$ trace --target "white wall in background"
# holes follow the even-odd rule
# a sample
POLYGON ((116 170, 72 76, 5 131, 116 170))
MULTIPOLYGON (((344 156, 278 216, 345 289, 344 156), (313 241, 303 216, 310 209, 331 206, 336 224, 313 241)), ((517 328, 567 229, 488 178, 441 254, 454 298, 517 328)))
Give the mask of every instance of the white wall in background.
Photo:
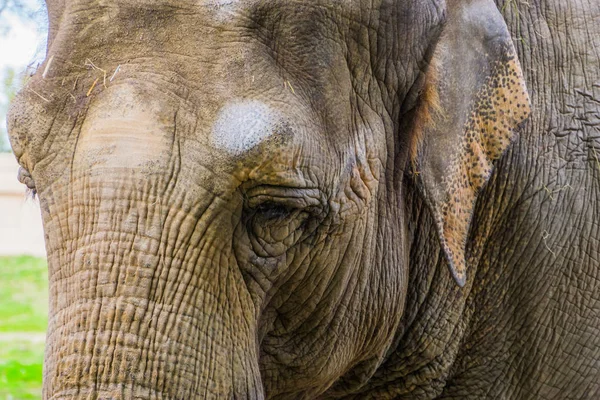
POLYGON ((44 237, 38 201, 26 196, 25 186, 17 181, 18 165, 13 154, 0 154, 0 255, 19 255, 23 254, 39 256, 45 256, 45 250, 44 237))

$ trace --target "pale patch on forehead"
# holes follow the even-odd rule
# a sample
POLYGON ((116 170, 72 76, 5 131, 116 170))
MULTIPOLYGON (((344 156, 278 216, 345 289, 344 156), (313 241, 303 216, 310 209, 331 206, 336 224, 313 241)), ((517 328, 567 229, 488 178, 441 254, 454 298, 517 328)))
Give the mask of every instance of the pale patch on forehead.
POLYGON ((283 128, 279 114, 264 103, 256 100, 242 100, 227 104, 220 110, 212 130, 212 143, 214 147, 224 150, 232 155, 239 155, 249 151, 267 140, 283 128))
POLYGON ((218 20, 222 21, 226 21, 234 17, 240 5, 244 3, 248 3, 248 1, 244 2, 243 0, 206 0, 206 4, 207 8, 211 11, 212 16, 218 20))
POLYGON ((241 2, 239 1, 241 0, 208 0, 208 4, 217 8, 225 7, 235 5, 241 2))

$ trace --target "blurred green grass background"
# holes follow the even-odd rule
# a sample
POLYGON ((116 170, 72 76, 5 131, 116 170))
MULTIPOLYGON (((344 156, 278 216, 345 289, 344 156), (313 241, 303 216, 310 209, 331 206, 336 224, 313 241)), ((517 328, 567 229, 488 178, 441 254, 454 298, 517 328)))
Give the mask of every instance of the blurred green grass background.
POLYGON ((42 378, 45 333, 47 322, 47 301, 48 297, 47 280, 47 265, 45 259, 26 256, 0 257, 0 400, 24 400, 41 398, 42 378))

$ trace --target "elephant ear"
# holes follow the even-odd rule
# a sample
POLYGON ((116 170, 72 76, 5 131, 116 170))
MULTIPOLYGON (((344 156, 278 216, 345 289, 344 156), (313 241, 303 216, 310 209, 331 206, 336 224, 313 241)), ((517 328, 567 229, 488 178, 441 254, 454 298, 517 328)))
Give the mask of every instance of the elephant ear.
POLYGON ((448 2, 447 20, 436 46, 427 70, 415 117, 413 140, 411 154, 416 177, 428 205, 433 213, 440 241, 454 279, 462 288, 466 281, 466 242, 477 197, 490 177, 494 162, 501 156, 511 142, 517 127, 530 115, 530 103, 522 72, 506 25, 493 2, 485 0, 465 1, 453 0, 448 2))

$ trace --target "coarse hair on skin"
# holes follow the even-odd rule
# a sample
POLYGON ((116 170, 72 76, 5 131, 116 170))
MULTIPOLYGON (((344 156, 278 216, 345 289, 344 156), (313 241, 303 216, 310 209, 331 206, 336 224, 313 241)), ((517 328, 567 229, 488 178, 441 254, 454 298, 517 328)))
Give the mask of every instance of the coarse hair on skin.
POLYGON ((423 87, 420 94, 413 120, 409 153, 409 158, 414 172, 417 172, 417 159, 424 140, 425 130, 430 129, 435 129, 441 118, 443 111, 441 104, 439 90, 440 68, 440 58, 437 56, 440 49, 436 49, 433 56, 430 61, 426 71, 423 87))

